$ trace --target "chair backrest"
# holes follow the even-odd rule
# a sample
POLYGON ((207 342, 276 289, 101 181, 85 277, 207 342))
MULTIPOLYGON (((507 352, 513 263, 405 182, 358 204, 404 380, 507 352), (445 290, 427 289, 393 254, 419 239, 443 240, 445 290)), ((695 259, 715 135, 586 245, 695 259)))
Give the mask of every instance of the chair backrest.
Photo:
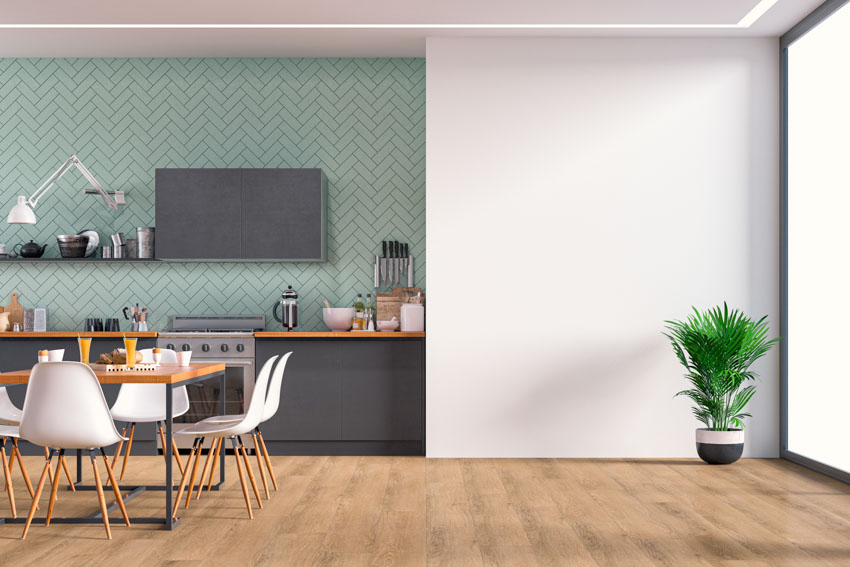
POLYGON ((275 354, 265 362, 258 374, 245 416, 240 425, 247 430, 255 428, 260 422, 263 416, 266 396, 272 367, 279 356, 275 354))
MULTIPOLYGON (((165 384, 122 384, 115 402, 110 410, 117 415, 164 415, 165 397, 165 384)), ((184 415, 189 409, 190 403, 185 385, 173 389, 172 396, 172 408, 174 416, 184 415)), ((169 349, 162 349, 161 363, 172 364, 177 364, 176 351, 169 349)), ((153 354, 152 349, 142 349, 137 352, 142 354, 142 363, 153 363, 153 354)))
POLYGON ((281 392, 282 381, 285 369, 288 359, 294 352, 290 351, 281 357, 275 368, 269 383, 268 391, 266 396, 263 414, 261 419, 261 423, 266 421, 275 415, 279 407, 281 392))
POLYGON ((76 362, 44 362, 35 365, 30 373, 20 426, 20 436, 38 445, 56 448, 79 449, 104 447, 120 441, 120 436, 114 425, 98 379, 89 366, 76 362))
POLYGON ((17 425, 20 420, 21 410, 16 407, 12 402, 7 391, 6 387, 0 387, 0 424, 17 425))

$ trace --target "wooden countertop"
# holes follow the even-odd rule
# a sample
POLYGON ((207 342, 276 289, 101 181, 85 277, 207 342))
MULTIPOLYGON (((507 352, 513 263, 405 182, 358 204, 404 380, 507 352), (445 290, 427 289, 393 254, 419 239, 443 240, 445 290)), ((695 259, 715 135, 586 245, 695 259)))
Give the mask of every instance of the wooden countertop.
MULTIPOLYGON (((425 338, 425 332, 296 332, 274 331, 254 332, 255 338, 358 338, 381 339, 406 338, 425 338)), ((86 338, 124 338, 158 338, 158 332, 94 332, 72 331, 22 332, 0 332, 0 338, 16 338, 20 339, 37 338, 76 338, 80 336, 86 338)))
POLYGON ((356 338, 379 339, 408 338, 425 338, 425 332, 319 332, 300 332, 264 331, 254 333, 255 338, 356 338))
POLYGON ((7 331, 5 332, 0 332, 0 338, 76 338, 79 336, 86 338, 90 337, 95 338, 122 338, 126 336, 128 338, 157 338, 158 332, 95 332, 73 331, 22 332, 17 332, 7 331))

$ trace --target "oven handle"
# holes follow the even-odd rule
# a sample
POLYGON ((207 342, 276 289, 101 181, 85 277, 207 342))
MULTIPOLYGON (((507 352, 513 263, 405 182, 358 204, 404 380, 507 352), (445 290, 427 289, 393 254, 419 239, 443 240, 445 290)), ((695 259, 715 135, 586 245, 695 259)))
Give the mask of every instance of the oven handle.
POLYGON ((235 360, 205 359, 206 358, 197 360, 198 362, 211 363, 221 363, 227 366, 245 366, 247 367, 255 365, 252 360, 236 359, 235 360))

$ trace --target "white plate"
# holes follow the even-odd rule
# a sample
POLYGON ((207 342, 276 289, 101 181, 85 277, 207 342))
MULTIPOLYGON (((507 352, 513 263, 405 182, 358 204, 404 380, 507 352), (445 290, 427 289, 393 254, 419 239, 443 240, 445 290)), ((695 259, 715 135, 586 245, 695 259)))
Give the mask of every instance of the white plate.
POLYGON ((79 236, 87 236, 88 240, 86 249, 85 254, 86 257, 92 256, 96 252, 99 245, 99 236, 97 232, 93 230, 85 230, 78 233, 79 236))

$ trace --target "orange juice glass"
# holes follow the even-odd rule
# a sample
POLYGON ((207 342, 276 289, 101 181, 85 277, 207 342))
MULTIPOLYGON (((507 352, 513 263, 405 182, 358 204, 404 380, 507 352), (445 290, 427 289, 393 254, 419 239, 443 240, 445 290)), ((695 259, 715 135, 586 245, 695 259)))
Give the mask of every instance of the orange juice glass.
POLYGON ((80 353, 80 361, 85 364, 89 364, 90 347, 92 339, 90 338, 86 338, 78 337, 78 342, 80 353))
POLYGON ((134 368, 136 360, 136 355, 135 357, 137 338, 128 338, 124 337, 124 342, 126 353, 127 364, 128 368, 134 368))

